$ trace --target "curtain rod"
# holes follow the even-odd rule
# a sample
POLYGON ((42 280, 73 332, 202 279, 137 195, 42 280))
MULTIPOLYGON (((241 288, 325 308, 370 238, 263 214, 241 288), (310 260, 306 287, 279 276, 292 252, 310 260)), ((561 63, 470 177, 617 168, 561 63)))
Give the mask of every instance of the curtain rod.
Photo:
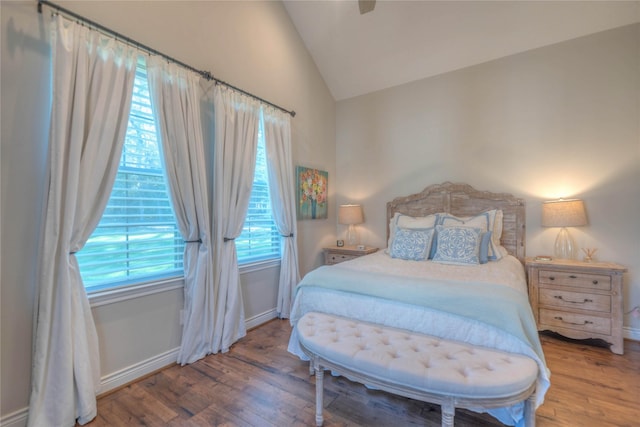
POLYGON ((38 0, 37 11, 42 14, 42 5, 45 5, 72 18, 83 22, 98 30, 152 54, 160 56, 167 60, 177 64, 198 74, 209 81, 213 80, 217 84, 221 84, 225 86, 257 100, 263 103, 278 109, 291 115, 291 117, 295 117, 296 112, 292 110, 290 111, 248 92, 219 79, 213 76, 212 72, 199 70, 174 58, 167 55, 119 33, 93 21, 49 1, 45 0, 38 0))

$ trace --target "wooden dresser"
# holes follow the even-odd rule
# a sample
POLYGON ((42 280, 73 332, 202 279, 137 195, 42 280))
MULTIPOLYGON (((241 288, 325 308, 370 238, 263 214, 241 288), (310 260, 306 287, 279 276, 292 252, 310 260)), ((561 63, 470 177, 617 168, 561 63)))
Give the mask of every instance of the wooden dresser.
POLYGON ((365 249, 359 249, 355 246, 346 246, 342 247, 335 246, 331 247, 323 248, 324 253, 325 265, 331 265, 353 259, 376 252, 379 248, 371 247, 365 247, 365 249))
POLYGON ((565 260, 540 261, 533 258, 527 258, 525 263, 527 271, 529 296, 538 329, 552 331, 573 339, 599 338, 610 344, 611 351, 617 354, 623 354, 623 344, 622 327, 623 317, 622 276, 627 269, 619 264, 604 262, 583 263, 579 261, 565 260))

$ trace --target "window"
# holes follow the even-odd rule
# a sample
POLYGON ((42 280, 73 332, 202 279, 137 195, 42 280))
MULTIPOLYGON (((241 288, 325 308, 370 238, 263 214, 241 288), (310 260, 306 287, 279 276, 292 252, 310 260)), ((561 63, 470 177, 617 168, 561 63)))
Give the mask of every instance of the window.
POLYGON ((265 145, 262 115, 259 127, 255 175, 247 214, 241 235, 235 240, 239 264, 245 264, 260 261, 280 258, 280 242, 281 238, 273 219, 269 192, 265 145))
POLYGON ((135 78, 130 116, 123 150, 114 186, 107 206, 99 224, 83 248, 77 255, 82 277, 86 288, 93 290, 146 281, 156 278, 182 275, 184 243, 178 228, 170 200, 159 150, 157 133, 152 111, 145 65, 139 62, 135 78))

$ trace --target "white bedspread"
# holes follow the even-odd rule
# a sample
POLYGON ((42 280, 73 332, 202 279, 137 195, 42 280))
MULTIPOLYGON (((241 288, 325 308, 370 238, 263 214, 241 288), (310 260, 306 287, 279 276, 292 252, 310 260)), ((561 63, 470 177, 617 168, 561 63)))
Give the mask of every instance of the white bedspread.
MULTIPOLYGON (((449 339, 526 355, 535 360, 540 368, 537 384, 537 406, 542 403, 549 384, 549 373, 542 354, 523 341, 494 326, 436 309, 360 294, 356 294, 320 287, 308 286, 297 290, 291 314, 291 322, 294 327, 289 344, 289 351, 303 359, 308 360, 299 347, 295 325, 300 317, 311 311, 322 312, 427 334, 449 339)), ((526 294, 526 282, 523 266, 515 257, 507 256, 500 261, 474 266, 462 266, 425 262, 407 261, 395 259, 382 251, 329 267, 337 271, 361 271, 385 274, 393 274, 401 277, 420 278, 426 277, 436 280, 448 281, 452 280, 469 282, 482 287, 482 283, 503 285, 526 294)), ((522 420, 523 404, 488 412, 505 424, 516 425, 522 420)))
POLYGON ((413 277, 474 282, 480 282, 505 285, 521 291, 526 294, 527 290, 526 279, 522 265, 514 256, 506 256, 500 261, 476 265, 463 265, 445 264, 429 261, 407 261, 391 257, 383 251, 379 251, 373 254, 337 264, 335 268, 374 272, 409 277, 413 277))

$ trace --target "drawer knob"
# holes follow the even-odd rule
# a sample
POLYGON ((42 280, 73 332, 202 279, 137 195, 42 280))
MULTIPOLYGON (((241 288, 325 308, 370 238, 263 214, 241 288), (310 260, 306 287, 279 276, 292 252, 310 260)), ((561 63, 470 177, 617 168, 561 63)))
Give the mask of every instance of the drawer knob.
POLYGON ((560 295, 555 295, 554 298, 557 299, 562 300, 562 301, 574 304, 580 304, 591 303, 594 301, 591 299, 586 298, 582 301, 577 301, 565 299, 560 295))
POLYGON ((555 280, 555 277, 554 276, 550 276, 549 279, 549 280, 553 280, 551 281, 555 280))
POLYGON ((553 318, 562 322, 568 324, 580 326, 584 326, 589 324, 593 324, 593 322, 586 320, 582 323, 578 323, 567 321, 565 321, 561 316, 557 316, 553 318))
POLYGON ((598 283, 598 280, 594 280, 591 282, 595 285, 599 284, 598 283))
POLYGON ((569 278, 574 279, 578 277, 574 275, 570 275, 569 278))

